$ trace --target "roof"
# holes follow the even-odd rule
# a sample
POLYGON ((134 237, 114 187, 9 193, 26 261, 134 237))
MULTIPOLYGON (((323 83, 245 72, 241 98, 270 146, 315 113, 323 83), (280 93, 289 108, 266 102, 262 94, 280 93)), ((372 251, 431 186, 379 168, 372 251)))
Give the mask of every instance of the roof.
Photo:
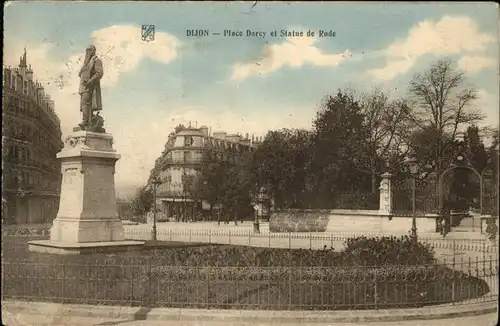
POLYGON ((176 135, 181 136, 204 136, 204 134, 198 129, 191 129, 187 128, 189 129, 185 129, 177 133, 176 135))

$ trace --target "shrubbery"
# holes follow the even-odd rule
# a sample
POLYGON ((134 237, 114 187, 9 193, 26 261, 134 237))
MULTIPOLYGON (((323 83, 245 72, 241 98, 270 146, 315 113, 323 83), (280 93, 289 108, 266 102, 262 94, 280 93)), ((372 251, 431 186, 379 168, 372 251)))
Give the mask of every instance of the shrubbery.
MULTIPOLYGON (((213 245, 170 248, 151 248, 144 252, 66 256, 33 253, 19 247, 14 251, 7 247, 16 245, 15 239, 4 242, 4 296, 30 300, 45 300, 50 297, 59 302, 94 304, 147 305, 158 307, 179 307, 225 309, 291 309, 314 310, 359 309, 416 307, 474 298, 488 292, 487 282, 469 274, 452 270, 448 267, 436 264, 432 248, 414 241, 407 237, 386 237, 374 238, 358 237, 346 240, 346 251, 336 253, 333 249, 315 250, 261 248, 240 246, 213 245)), ((475 276, 485 276, 494 275, 492 271, 474 271, 475 276)), ((27 239, 20 239, 17 245, 25 244, 27 239)))
POLYGON ((50 226, 43 226, 29 227, 25 227, 7 226, 9 227, 4 227, 2 230, 2 236, 45 236, 50 235, 50 226))
POLYGON ((488 236, 488 239, 492 240, 496 240, 498 232, 498 227, 496 224, 496 219, 488 219, 487 222, 486 232, 488 236))
POLYGON ((434 262, 434 253, 432 245, 417 242, 407 236, 395 237, 383 237, 369 238, 362 236, 360 237, 350 238, 345 241, 345 249, 343 252, 347 259, 351 259, 351 264, 356 264, 372 266, 391 265, 399 264, 400 265, 414 265, 429 264, 434 262))

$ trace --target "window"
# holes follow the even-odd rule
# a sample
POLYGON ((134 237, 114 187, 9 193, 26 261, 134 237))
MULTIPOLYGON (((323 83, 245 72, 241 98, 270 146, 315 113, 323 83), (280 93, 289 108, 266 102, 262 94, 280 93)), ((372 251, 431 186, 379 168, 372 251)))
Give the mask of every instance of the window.
POLYGON ((184 154, 184 163, 189 163, 191 160, 191 152, 187 151, 185 151, 184 154))
POLYGON ((23 93, 27 95, 28 93, 28 82, 26 81, 24 81, 23 93))
POLYGON ((185 147, 189 147, 193 145, 193 137, 191 136, 185 136, 184 139, 184 145, 185 147))

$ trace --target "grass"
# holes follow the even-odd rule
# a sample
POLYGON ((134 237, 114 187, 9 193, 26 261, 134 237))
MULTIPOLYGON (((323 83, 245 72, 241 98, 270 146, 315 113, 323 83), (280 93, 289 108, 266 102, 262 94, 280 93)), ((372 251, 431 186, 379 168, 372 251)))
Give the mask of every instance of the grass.
POLYGON ((68 303, 160 307, 182 307, 220 309, 327 310, 418 307, 463 300, 479 297, 489 291, 486 281, 439 265, 419 266, 394 266, 376 267, 350 266, 338 252, 317 250, 258 248, 242 246, 179 243, 163 241, 148 242, 144 251, 111 254, 99 253, 76 256, 68 256, 34 253, 27 250, 27 241, 44 237, 2 237, 3 293, 5 298, 68 303))

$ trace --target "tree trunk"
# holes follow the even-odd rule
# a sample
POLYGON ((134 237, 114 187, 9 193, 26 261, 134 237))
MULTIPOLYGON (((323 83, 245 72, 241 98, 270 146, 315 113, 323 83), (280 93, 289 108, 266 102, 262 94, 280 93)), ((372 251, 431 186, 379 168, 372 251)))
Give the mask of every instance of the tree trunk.
POLYGON ((377 190, 376 177, 376 172, 374 171, 372 171, 371 180, 371 190, 372 194, 375 194, 377 190))

